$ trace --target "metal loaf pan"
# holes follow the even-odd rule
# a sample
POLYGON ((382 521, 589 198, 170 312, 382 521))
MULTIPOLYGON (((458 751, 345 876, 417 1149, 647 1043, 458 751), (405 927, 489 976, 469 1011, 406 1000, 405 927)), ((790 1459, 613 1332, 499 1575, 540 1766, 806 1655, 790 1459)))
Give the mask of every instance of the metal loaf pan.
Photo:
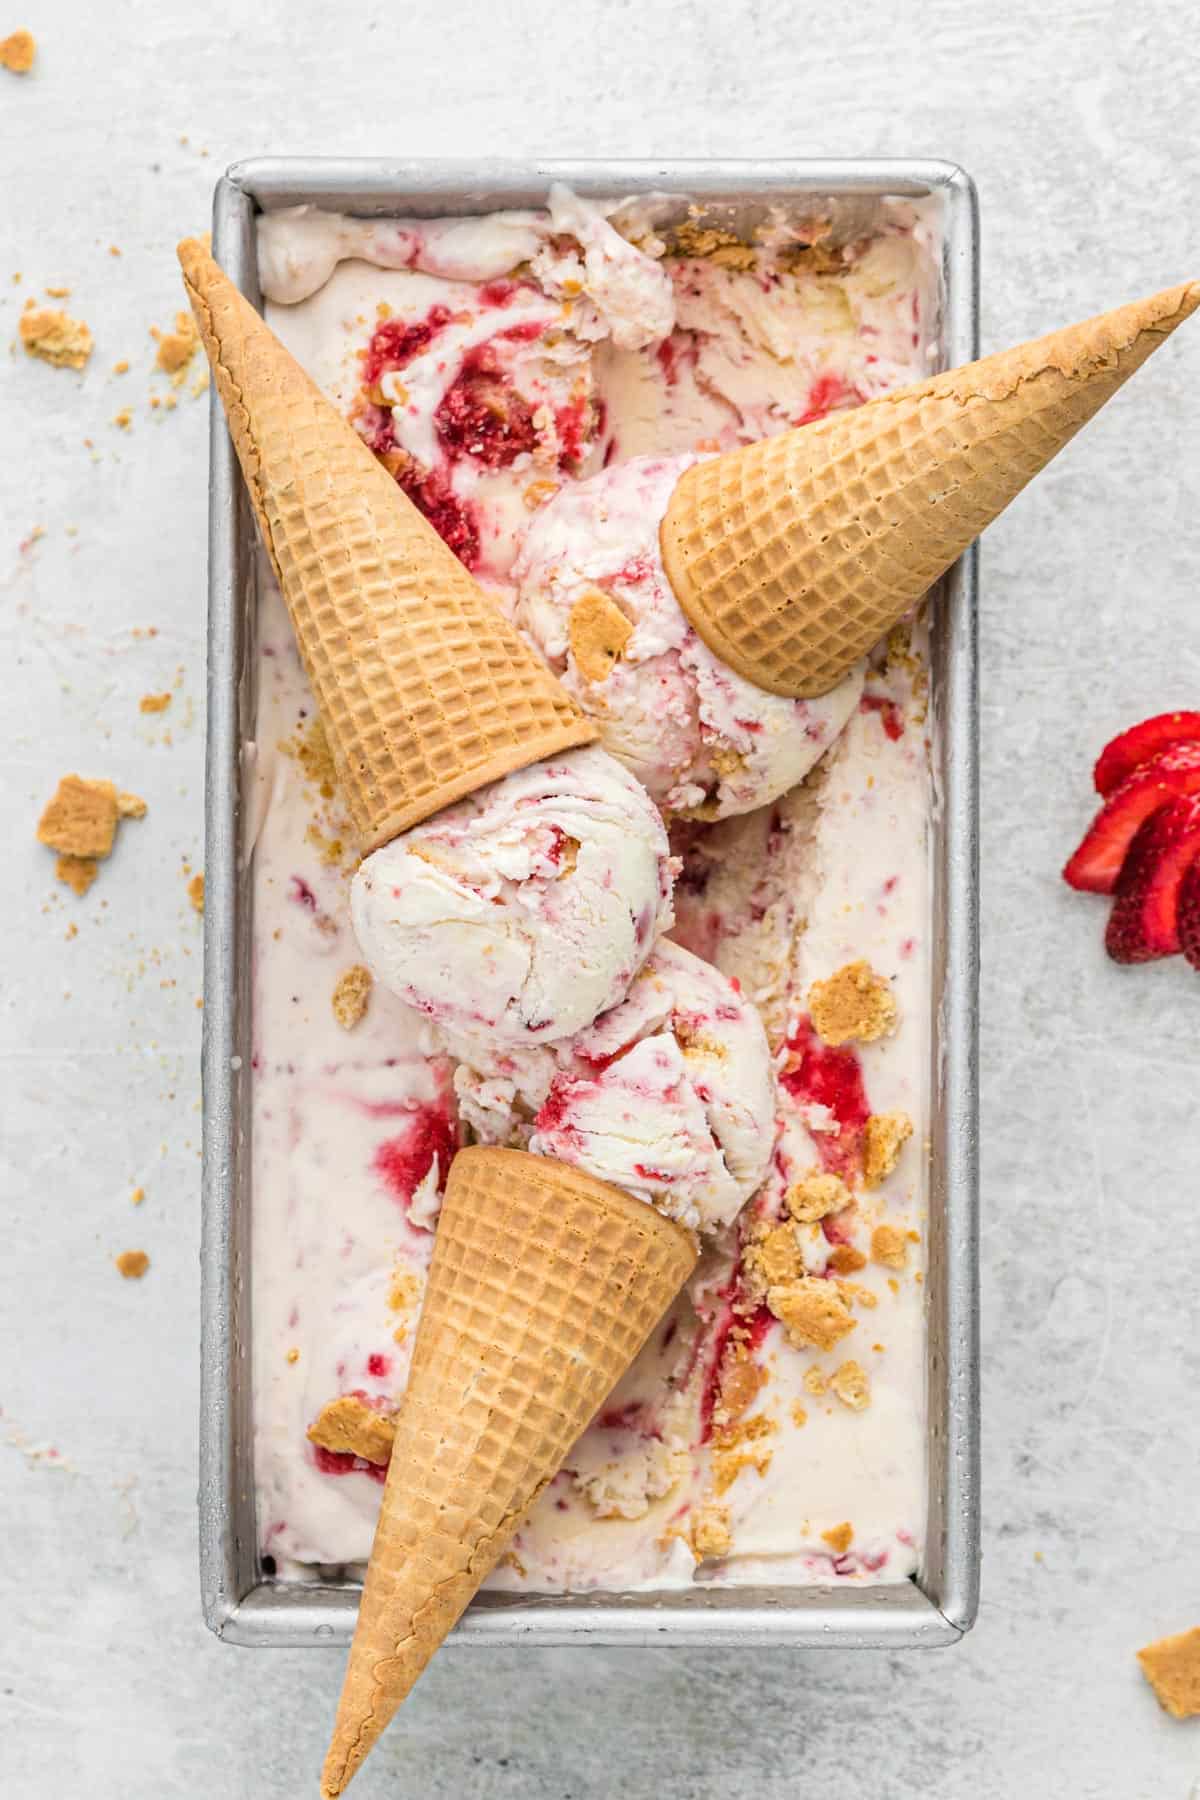
MULTIPOLYGON (((976 556, 972 551, 949 574, 934 614, 932 679, 935 782, 932 1133, 928 1279, 928 1525, 925 1561, 916 1579, 873 1587, 701 1589, 656 1595, 480 1596, 452 1634, 456 1643, 749 1645, 897 1647, 950 1644, 974 1622, 978 1581, 977 1077, 977 796, 976 556)), ((244 835, 242 747, 254 731, 255 555, 251 511, 214 393, 211 438, 205 959, 202 1398, 199 1505, 203 1608, 208 1625, 224 1640, 251 1647, 346 1643, 353 1628, 359 1588, 348 1582, 289 1583, 265 1579, 259 1562, 253 1484, 250 1344, 250 1048, 251 887, 244 835)), ((444 215, 540 205, 554 180, 595 198, 663 191, 743 215, 764 198, 821 205, 852 221, 887 196, 930 199, 939 224, 942 283, 941 362, 950 367, 977 355, 977 201, 971 180, 954 164, 936 161, 408 161, 381 159, 259 159, 232 166, 214 192, 214 250, 233 280, 258 305, 255 214, 305 202, 358 215, 444 215)))

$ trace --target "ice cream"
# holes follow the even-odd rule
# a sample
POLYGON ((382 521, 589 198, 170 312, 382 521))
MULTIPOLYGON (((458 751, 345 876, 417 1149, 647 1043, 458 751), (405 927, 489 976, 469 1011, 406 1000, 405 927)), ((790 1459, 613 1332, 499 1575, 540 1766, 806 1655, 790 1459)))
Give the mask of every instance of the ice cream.
POLYGON ((862 692, 863 667, 856 667, 829 693, 814 701, 796 701, 765 693, 719 661, 693 629, 678 606, 663 569, 658 530, 678 478, 697 458, 638 457, 566 488, 535 516, 511 574, 518 585, 517 622, 537 644, 577 704, 598 724, 605 747, 631 770, 666 811, 686 817, 716 820, 769 803, 801 780, 843 729, 862 692))
MULTIPOLYGON (((672 828, 684 866, 676 888, 677 938, 741 982, 741 1001, 764 1018, 778 1065, 778 1139, 765 1175, 733 1224, 709 1231, 699 1271, 520 1527, 489 1585, 530 1592, 903 1582, 918 1565, 924 1544, 924 1263, 930 915, 925 834, 930 806, 920 638, 878 651, 844 729, 801 783, 752 813, 672 828), (864 960, 897 1001, 892 1035, 826 1047, 810 1025, 810 989, 864 960), (834 1349, 801 1340, 810 1278, 833 1300, 834 1349), (805 1186, 813 1170, 843 1183, 828 1193, 805 1186)), ((622 348, 615 310, 597 337, 598 307, 555 289, 549 261, 587 263, 587 246, 544 214, 408 223, 403 255, 394 221, 335 223, 343 258, 308 299, 269 307, 272 326, 369 441, 396 428, 393 407, 370 410, 364 363, 407 329, 434 326, 436 307, 487 319, 496 362, 478 438, 444 429, 459 405, 434 405, 439 484, 381 437, 378 455, 511 613, 518 597, 510 570, 548 501, 631 457, 702 458, 923 376, 936 356, 937 247, 920 212, 899 201, 831 237, 818 221, 764 208, 748 231, 641 202, 607 212, 635 278, 622 287, 633 342, 651 317, 645 298, 670 288, 676 326, 659 340, 622 348), (523 451, 507 428, 544 378, 551 413, 580 399, 575 454, 523 451), (540 339, 507 338, 513 286, 567 309, 540 339)), ((532 1133, 513 1074, 459 1078, 426 1021, 375 981, 361 1017, 332 1000, 362 960, 350 924, 353 843, 279 599, 264 580, 258 638, 258 724, 248 803, 254 826, 253 1258, 256 1479, 261 1549, 275 1578, 299 1583, 361 1566, 370 1549, 384 1465, 329 1445, 348 1441, 378 1453, 419 1315, 446 1157, 489 1091, 494 1135, 532 1133)), ((535 1044, 504 1052, 535 1096, 535 1079, 624 1080, 622 1065, 564 1070, 555 1049, 535 1044)), ((288 245, 293 225, 281 215, 260 223, 264 247, 288 245)), ((647 1034, 694 1071, 674 1034, 648 1021, 647 1034)))
POLYGON ((454 1080, 464 1117, 480 1142, 519 1146, 582 1168, 648 1201, 689 1228, 708 1232, 730 1224, 761 1182, 772 1157, 776 1101, 769 1047, 758 1013, 718 971, 678 945, 662 942, 636 977, 625 1000, 566 1043, 507 1057, 486 1036, 446 1033, 447 1049, 460 1063, 454 1080))
POLYGON ((354 927, 364 957, 378 982, 446 1030, 484 1033, 496 1045, 520 1046, 569 1037, 622 1000, 657 936, 671 926, 672 865, 663 820, 640 785, 603 750, 587 748, 533 765, 473 794, 365 859, 354 877, 350 902, 354 927))

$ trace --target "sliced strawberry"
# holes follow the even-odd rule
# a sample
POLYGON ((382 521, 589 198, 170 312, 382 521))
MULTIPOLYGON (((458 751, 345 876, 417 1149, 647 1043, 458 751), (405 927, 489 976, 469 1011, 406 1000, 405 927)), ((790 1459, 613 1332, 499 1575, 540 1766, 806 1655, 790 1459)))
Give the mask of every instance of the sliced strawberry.
POLYGON ((1181 950, 1193 968, 1200 970, 1200 859, 1186 872, 1180 887, 1177 914, 1177 924, 1181 950))
POLYGON ((1200 711, 1177 711, 1148 718, 1113 739, 1102 752, 1095 765, 1094 786, 1099 793, 1107 797, 1139 767, 1155 755, 1177 744, 1200 741, 1200 711))
POLYGON ((1106 935, 1106 949, 1113 960, 1122 963, 1137 963, 1176 953, 1180 948, 1178 913, 1181 885, 1200 857, 1200 794, 1190 799, 1177 800, 1160 807, 1138 828, 1122 867, 1106 935))
POLYGON ((1064 869, 1064 878, 1071 886, 1084 891, 1112 893, 1133 838, 1144 820, 1169 801, 1200 792, 1200 744, 1180 744, 1160 753, 1135 770, 1113 793, 1064 869))

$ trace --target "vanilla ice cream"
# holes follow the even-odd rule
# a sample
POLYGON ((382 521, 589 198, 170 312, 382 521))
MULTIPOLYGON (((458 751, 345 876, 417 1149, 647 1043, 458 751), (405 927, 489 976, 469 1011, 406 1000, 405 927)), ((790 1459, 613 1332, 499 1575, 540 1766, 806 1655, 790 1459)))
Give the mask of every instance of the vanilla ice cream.
MULTIPOLYGON (((633 995, 568 1044, 455 1042, 457 1073, 428 1020, 376 982, 366 990, 349 914, 355 849, 284 607, 264 576, 257 639, 257 745, 246 745, 253 893, 253 1402, 259 1542, 266 1574, 296 1585, 351 1573, 369 1554, 383 1486, 378 1427, 401 1397, 449 1158, 466 1136, 603 1156, 602 1173, 654 1201, 681 1143, 711 1127, 703 1183, 658 1200, 736 1219, 705 1231, 698 1271, 520 1527, 487 1585, 525 1594, 752 1586, 905 1585, 925 1556, 925 1291, 933 922, 925 828, 931 812, 923 641, 900 633, 877 651, 843 730, 800 783, 751 813, 677 822, 676 938, 741 984, 724 995, 765 1021, 777 1064, 768 1167, 747 1120, 768 1115, 764 1092, 746 1093, 737 1031, 720 1058, 673 1009, 706 1015, 709 999, 684 1002, 675 961, 671 1020, 662 995, 633 995), (895 1000, 895 1030, 866 1042, 822 1043, 810 992, 865 959, 895 1000), (363 1437, 321 1435, 331 1406, 359 1419, 363 1437), (804 1311, 826 1300, 817 1343, 804 1311), (347 980, 362 1006, 338 1005, 347 980)), ((511 614, 519 597, 510 571, 544 515, 591 477, 646 456, 668 471, 922 378, 936 360, 939 247, 929 217, 907 200, 886 201, 847 232, 779 201, 739 221, 662 197, 580 208, 557 192, 546 208, 470 219, 351 220, 308 211, 259 219, 260 264, 271 324, 435 527, 511 614)), ((665 744, 662 795, 711 747, 690 799, 709 811, 756 748, 735 724, 756 717, 675 674, 645 704, 665 744), (660 701, 683 693, 683 727, 660 701)), ((574 633, 594 670, 620 614, 624 652, 645 618, 618 550, 625 524, 611 535, 574 633)), ((632 476, 627 511, 643 504, 632 476)))
POLYGON ((763 692, 722 663, 695 632, 676 602, 662 564, 658 531, 674 486, 695 456, 635 458, 563 489, 534 519, 512 572, 519 589, 516 617, 586 714, 596 719, 605 747, 638 777, 659 804, 673 814, 713 820, 749 811, 774 799, 805 777, 840 732, 862 695, 863 667, 857 666, 831 692, 815 700, 794 700, 763 692))
POLYGON ((485 1033, 496 1045, 528 1045, 571 1036, 622 1000, 658 935, 672 924, 672 868, 665 827, 647 794, 619 763, 598 748, 588 747, 534 764, 480 790, 367 857, 354 876, 350 900, 354 929, 366 963, 382 985, 449 1032, 485 1033))
POLYGON ((447 1047, 461 1062, 455 1078, 462 1111, 480 1141, 520 1146, 584 1169, 633 1193, 693 1229, 712 1230, 731 1222, 767 1172, 774 1141, 776 1100, 770 1052, 759 1015, 726 977, 679 945, 663 941, 646 963, 623 1001, 573 1040, 509 1058, 481 1037, 446 1034, 447 1047))

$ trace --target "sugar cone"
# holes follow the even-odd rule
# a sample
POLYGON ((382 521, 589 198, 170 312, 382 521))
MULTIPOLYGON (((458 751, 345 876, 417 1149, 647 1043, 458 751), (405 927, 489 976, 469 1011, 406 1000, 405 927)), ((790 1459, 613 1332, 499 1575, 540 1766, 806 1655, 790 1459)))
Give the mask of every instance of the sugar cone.
POLYGON ((597 734, 544 665, 196 240, 178 246, 185 281, 264 540, 284 593, 351 813, 364 847, 373 849, 458 798, 521 767, 595 739, 597 734))
POLYGON ((696 1263, 696 1245, 687 1232, 643 1202, 580 1171, 519 1151, 472 1147, 459 1153, 450 1171, 408 1383, 400 1408, 384 1496, 332 1740, 321 1779, 324 1797, 339 1795, 511 1539, 523 1515, 559 1469, 571 1446, 625 1371, 696 1263))
POLYGON ((662 524, 661 543, 666 570, 681 608, 710 649, 737 672, 768 692, 798 697, 822 695, 897 621, 1200 302, 1200 283, 1190 283, 778 436, 692 466, 679 480, 662 524))

